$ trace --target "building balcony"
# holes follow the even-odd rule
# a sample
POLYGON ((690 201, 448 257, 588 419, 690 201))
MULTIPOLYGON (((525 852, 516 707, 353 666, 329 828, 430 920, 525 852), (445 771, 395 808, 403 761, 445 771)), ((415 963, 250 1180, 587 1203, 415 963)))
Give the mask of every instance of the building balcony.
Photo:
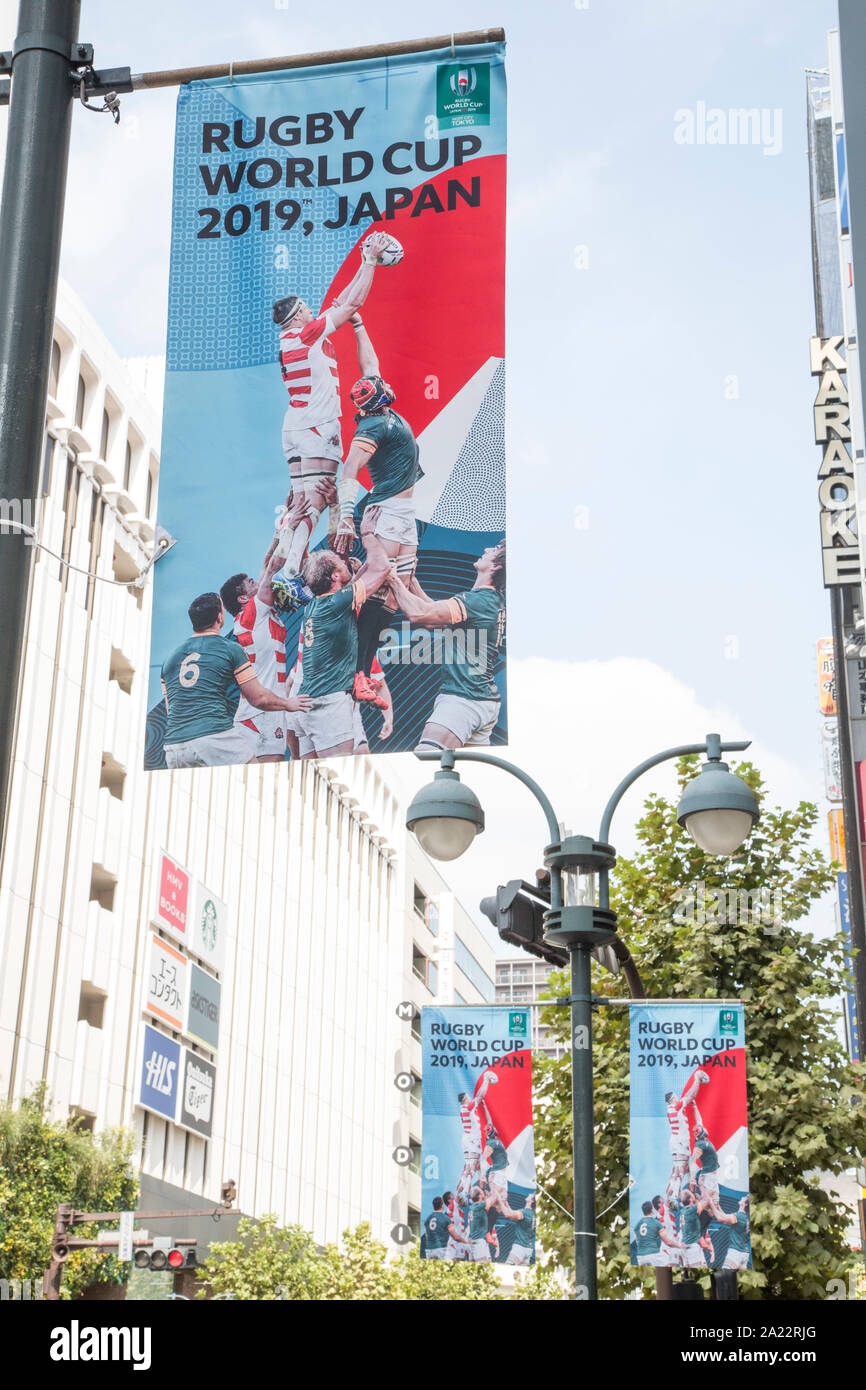
POLYGON ((127 754, 130 738, 136 736, 132 715, 132 696, 123 690, 117 680, 109 680, 106 693, 106 712, 103 745, 105 752, 111 753, 122 766, 127 766, 127 754))
POLYGON ((85 944, 81 970, 82 978, 91 981, 94 985, 107 992, 112 954, 115 942, 116 931, 113 914, 93 899, 88 903, 85 933, 85 944))
POLYGON ((114 877, 118 878, 121 861, 121 843, 123 812, 122 803, 112 795, 108 787, 100 787, 97 796, 97 810, 93 857, 94 862, 102 866, 105 871, 114 877))
POLYGON ((98 1114, 99 1080, 102 1074, 104 1034, 102 1029, 95 1028, 82 1019, 76 1025, 75 1045, 69 1099, 69 1105, 94 1114, 98 1114))

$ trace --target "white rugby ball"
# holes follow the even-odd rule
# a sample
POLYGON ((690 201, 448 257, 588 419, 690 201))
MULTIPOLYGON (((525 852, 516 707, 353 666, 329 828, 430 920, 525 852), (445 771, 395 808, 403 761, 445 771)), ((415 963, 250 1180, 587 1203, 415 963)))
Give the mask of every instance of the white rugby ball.
MULTIPOLYGON (((387 239, 387 243, 380 253, 377 264, 383 267, 388 267, 396 265, 403 259, 404 249, 397 239, 386 233, 382 233, 387 239)), ((363 245, 367 245, 368 237, 363 245)))

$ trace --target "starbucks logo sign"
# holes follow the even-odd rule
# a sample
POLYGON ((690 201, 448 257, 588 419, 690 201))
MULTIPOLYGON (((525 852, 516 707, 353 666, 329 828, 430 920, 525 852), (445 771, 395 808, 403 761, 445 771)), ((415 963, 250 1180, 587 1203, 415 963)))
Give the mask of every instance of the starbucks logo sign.
POLYGON ((207 898, 202 905, 202 913, 200 925, 202 941, 208 950, 214 951, 216 947, 218 923, 218 916, 216 906, 212 900, 207 898))

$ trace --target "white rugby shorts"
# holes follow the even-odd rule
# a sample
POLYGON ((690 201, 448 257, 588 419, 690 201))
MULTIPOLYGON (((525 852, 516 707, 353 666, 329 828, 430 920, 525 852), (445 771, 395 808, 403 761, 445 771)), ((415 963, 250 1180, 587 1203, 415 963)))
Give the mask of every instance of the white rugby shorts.
POLYGON ((487 746, 498 721, 501 704, 500 700, 478 700, 445 693, 437 696, 427 722, 438 724, 446 728, 459 739, 461 746, 487 746))
POLYGON ((282 430, 282 445, 284 454, 289 464, 311 458, 325 458, 338 464, 342 462, 342 448, 339 418, 314 427, 302 428, 293 427, 292 416, 297 413, 290 407, 287 411, 282 430))
POLYGON ((249 729, 241 725, 233 725, 230 729, 214 734, 172 744, 166 744, 164 749, 167 767, 171 769, 190 767, 231 765, 248 763, 255 755, 255 741, 257 736, 249 729))
POLYGON ((287 711, 256 711, 255 715, 246 720, 237 721, 255 741, 254 757, 284 755, 286 748, 286 738, 287 720, 290 716, 287 711))
POLYGON ((354 744, 355 729, 354 724, 354 700, 349 692, 337 692, 312 699, 312 708, 297 712, 296 727, 300 740, 307 739, 310 746, 306 751, 320 752, 347 742, 354 744))
POLYGON ((418 541, 414 502, 412 498, 395 498, 372 504, 379 508, 379 514, 372 533, 381 539, 417 547, 418 541))

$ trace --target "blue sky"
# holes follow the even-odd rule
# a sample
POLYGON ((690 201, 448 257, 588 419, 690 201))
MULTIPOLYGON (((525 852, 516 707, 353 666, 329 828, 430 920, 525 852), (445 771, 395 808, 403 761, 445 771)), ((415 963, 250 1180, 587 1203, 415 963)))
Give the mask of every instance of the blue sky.
MULTIPOLYGON (((821 584, 808 342, 813 326, 803 68, 826 65, 826 35, 837 19, 831 1, 590 0, 529 6, 509 0, 391 6, 334 0, 320 7, 268 0, 128 6, 85 0, 81 33, 96 44, 97 66, 129 64, 134 71, 339 47, 502 23, 508 38, 509 117, 508 372, 510 660, 525 664, 515 738, 530 762, 540 660, 566 662, 585 679, 611 683, 601 703, 617 710, 608 773, 589 799, 596 806, 628 765, 660 744, 665 680, 688 690, 693 710, 724 713, 787 771, 779 782, 786 795, 821 798, 822 788, 814 642, 829 631, 828 605, 821 584), (761 145, 683 145, 675 140, 675 112, 709 108, 760 107, 781 128, 781 149, 766 155, 761 145)), ((174 90, 124 97, 119 131, 103 118, 76 112, 63 272, 124 356, 164 352, 174 90)), ((558 739, 578 752, 594 731, 575 727, 566 707, 558 739)), ((702 735, 704 727, 676 731, 670 742, 702 735)))

